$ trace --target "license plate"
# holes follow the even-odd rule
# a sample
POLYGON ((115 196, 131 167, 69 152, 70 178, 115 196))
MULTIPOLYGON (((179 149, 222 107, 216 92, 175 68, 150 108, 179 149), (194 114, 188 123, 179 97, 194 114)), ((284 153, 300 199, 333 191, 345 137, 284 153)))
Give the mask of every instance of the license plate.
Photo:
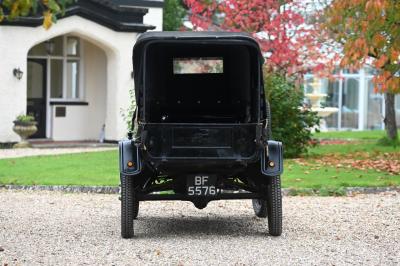
POLYGON ((215 175, 192 175, 187 177, 187 192, 188 196, 213 196, 217 195, 216 182, 217 179, 215 175))

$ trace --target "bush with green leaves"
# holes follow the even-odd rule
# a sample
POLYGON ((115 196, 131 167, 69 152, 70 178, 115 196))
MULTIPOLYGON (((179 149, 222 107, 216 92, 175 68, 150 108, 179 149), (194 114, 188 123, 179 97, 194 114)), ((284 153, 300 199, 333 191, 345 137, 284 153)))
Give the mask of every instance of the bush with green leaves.
POLYGON ((180 30, 180 29, 183 25, 183 19, 185 16, 187 12, 185 8, 182 0, 165 0, 164 2, 163 17, 163 30, 166 31, 175 31, 180 30))
POLYGON ((16 121, 19 122, 25 123, 34 122, 35 120, 34 116, 30 115, 26 115, 22 114, 20 116, 19 114, 16 118, 16 121))
POLYGON ((125 109, 126 108, 121 108, 120 111, 123 119, 127 126, 127 132, 131 130, 132 128, 132 120, 136 106, 135 92, 134 88, 130 88, 129 91, 129 102, 130 102, 129 106, 125 109))
POLYGON ((312 146, 312 128, 319 125, 319 118, 316 112, 313 112, 309 109, 303 108, 304 96, 303 88, 297 88, 294 83, 281 76, 272 74, 266 74, 265 81, 265 88, 266 96, 270 104, 271 114, 272 139, 282 141, 284 145, 284 156, 288 158, 298 157, 302 154, 307 152, 308 147, 312 146))

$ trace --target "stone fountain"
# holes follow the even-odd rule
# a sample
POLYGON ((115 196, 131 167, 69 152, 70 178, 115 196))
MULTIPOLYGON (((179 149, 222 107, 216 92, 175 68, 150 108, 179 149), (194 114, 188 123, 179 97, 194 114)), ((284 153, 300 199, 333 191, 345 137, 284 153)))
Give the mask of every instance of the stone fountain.
POLYGON ((314 80, 311 86, 313 90, 312 93, 306 93, 305 96, 310 100, 311 104, 311 110, 317 113, 320 118, 320 123, 319 130, 322 131, 326 131, 327 129, 326 122, 324 118, 327 117, 332 114, 338 112, 338 108, 334 107, 322 107, 321 104, 321 100, 325 98, 328 95, 320 92, 322 86, 321 85, 321 80, 316 78, 314 78, 314 80))

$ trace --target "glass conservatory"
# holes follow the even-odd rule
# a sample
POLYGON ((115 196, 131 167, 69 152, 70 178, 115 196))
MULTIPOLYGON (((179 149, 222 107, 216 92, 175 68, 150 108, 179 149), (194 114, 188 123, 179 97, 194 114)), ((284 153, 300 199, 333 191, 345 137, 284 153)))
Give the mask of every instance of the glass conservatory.
MULTIPOLYGON (((357 71, 338 70, 337 76, 334 80, 322 79, 319 83, 320 85, 319 92, 326 95, 320 102, 321 107, 335 107, 339 110, 324 118, 327 130, 367 130, 384 129, 383 118, 384 120, 385 106, 384 95, 379 93, 374 93, 374 86, 372 82, 375 72, 372 68, 367 67, 357 71)), ((313 74, 305 74, 305 93, 312 93, 315 82, 313 74)), ((395 106, 396 110, 397 124, 400 125, 400 94, 396 98, 395 106)), ((304 100, 309 104, 309 99, 304 100)))

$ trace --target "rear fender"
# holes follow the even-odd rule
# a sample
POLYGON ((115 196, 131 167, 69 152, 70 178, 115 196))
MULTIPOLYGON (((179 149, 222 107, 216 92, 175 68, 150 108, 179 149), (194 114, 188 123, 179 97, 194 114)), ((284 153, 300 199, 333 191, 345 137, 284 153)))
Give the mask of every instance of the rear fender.
POLYGON ((269 140, 262 153, 261 160, 261 172, 263 175, 270 176, 272 177, 281 175, 283 172, 283 149, 282 142, 277 141, 269 140))
POLYGON ((120 173, 123 175, 136 175, 140 173, 142 168, 140 157, 139 148, 133 144, 131 140, 123 140, 119 142, 119 161, 120 173))

